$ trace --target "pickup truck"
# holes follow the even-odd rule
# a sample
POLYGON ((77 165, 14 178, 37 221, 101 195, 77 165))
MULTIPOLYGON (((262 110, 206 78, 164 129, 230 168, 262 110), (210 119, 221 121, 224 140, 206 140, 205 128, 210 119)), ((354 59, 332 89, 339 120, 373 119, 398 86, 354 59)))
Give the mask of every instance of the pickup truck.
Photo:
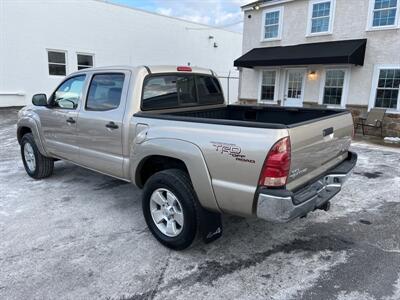
POLYGON ((145 220, 153 236, 164 245, 179 251, 190 246, 198 235, 207 243, 222 235, 221 214, 260 218, 275 223, 287 222, 317 209, 329 210, 330 199, 338 193, 357 160, 357 155, 349 150, 353 132, 353 121, 350 112, 343 110, 265 106, 227 105, 218 79, 212 70, 195 67, 157 66, 122 67, 87 68, 67 76, 49 97, 44 94, 35 94, 32 99, 33 105, 21 109, 18 116, 17 134, 24 166, 28 175, 36 179, 46 178, 52 174, 55 160, 65 160, 86 168, 130 182, 143 189, 142 206, 145 220))

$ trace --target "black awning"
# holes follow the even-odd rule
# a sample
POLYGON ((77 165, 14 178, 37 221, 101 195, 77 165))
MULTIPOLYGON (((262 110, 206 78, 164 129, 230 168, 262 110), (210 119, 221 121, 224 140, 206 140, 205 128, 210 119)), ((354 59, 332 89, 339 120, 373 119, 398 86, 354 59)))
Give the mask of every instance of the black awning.
POLYGON ((363 66, 364 62, 367 39, 360 39, 358 40, 348 40, 317 43, 310 43, 291 46, 272 47, 254 48, 233 62, 235 67, 245 67, 250 68, 260 66, 302 65, 317 64, 351 64, 363 66))

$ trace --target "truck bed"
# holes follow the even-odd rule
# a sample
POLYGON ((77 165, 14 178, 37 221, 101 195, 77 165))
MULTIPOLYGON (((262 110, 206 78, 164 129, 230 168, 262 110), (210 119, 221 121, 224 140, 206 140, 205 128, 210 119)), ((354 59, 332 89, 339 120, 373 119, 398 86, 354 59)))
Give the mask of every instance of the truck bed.
MULTIPOLYGON (((199 107, 184 111, 167 111, 141 112, 135 115, 136 117, 152 118, 171 121, 208 124, 215 124, 215 136, 212 136, 212 140, 216 140, 217 133, 224 126, 246 127, 265 130, 265 139, 271 138, 271 134, 278 136, 278 130, 285 130, 290 137, 292 151, 291 174, 288 180, 288 189, 297 190, 311 180, 318 177, 327 170, 342 162, 346 157, 350 145, 353 127, 352 117, 349 111, 341 109, 281 107, 277 107, 262 105, 253 106, 245 105, 227 105, 229 106, 206 109, 199 107)), ((239 142, 239 135, 235 135, 236 130, 232 132, 227 127, 224 131, 226 135, 224 138, 219 138, 223 143, 236 144, 246 150, 246 143, 255 143, 253 134, 257 131, 248 130, 248 140, 239 142)), ((187 131, 194 126, 188 124, 187 131)), ((266 154, 269 149, 261 149, 266 154)))
POLYGON ((153 114, 147 113, 139 113, 140 115, 144 114, 148 117, 153 117, 179 121, 185 121, 203 123, 211 123, 225 125, 268 128, 290 128, 325 119, 338 115, 349 113, 345 110, 339 109, 298 108, 294 107, 277 107, 262 105, 255 106, 241 105, 229 105, 224 107, 174 112, 165 112, 153 114))

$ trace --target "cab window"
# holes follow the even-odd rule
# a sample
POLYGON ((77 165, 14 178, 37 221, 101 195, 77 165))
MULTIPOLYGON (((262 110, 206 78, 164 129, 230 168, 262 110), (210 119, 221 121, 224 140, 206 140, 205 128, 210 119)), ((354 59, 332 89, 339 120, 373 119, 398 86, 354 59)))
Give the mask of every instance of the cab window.
POLYGON ((196 83, 198 94, 199 100, 199 104, 204 104, 202 105, 211 104, 215 104, 222 103, 223 101, 223 94, 221 88, 221 87, 218 81, 215 77, 208 76, 204 75, 206 76, 198 76, 196 79, 196 83))
POLYGON ((171 108, 178 108, 196 105, 212 105, 224 103, 223 95, 218 80, 211 76, 205 75, 187 74, 171 75, 173 74, 151 75, 144 81, 142 100, 142 110, 151 110, 171 108))
POLYGON ((80 76, 73 77, 68 79, 59 86, 53 95, 51 101, 53 107, 64 109, 70 109, 75 110, 78 106, 79 101, 80 101, 85 81, 85 75, 78 75, 80 76))
POLYGON ((98 74, 94 75, 90 84, 86 104, 86 110, 97 111, 105 111, 114 109, 118 108, 120 104, 125 75, 120 73, 105 73, 103 74, 98 74))

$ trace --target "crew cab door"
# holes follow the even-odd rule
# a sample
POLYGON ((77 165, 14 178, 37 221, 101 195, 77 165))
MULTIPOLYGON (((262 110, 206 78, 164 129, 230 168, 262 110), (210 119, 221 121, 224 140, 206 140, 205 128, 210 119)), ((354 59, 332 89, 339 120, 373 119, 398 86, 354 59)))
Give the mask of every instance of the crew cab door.
POLYGON ((86 75, 78 75, 68 78, 63 82, 62 82, 50 97, 48 107, 42 110, 38 110, 41 122, 41 128, 47 150, 50 154, 60 158, 73 161, 77 161, 79 158, 79 150, 76 139, 76 134, 79 111, 81 104, 81 98, 85 88, 85 81, 86 75))
POLYGON ((84 106, 82 108, 77 126, 77 133, 78 144, 80 151, 80 164, 92 169, 117 177, 123 177, 122 133, 123 127, 123 118, 124 114, 129 82, 130 72, 126 71, 118 71, 114 72, 110 72, 92 73, 84 106))

